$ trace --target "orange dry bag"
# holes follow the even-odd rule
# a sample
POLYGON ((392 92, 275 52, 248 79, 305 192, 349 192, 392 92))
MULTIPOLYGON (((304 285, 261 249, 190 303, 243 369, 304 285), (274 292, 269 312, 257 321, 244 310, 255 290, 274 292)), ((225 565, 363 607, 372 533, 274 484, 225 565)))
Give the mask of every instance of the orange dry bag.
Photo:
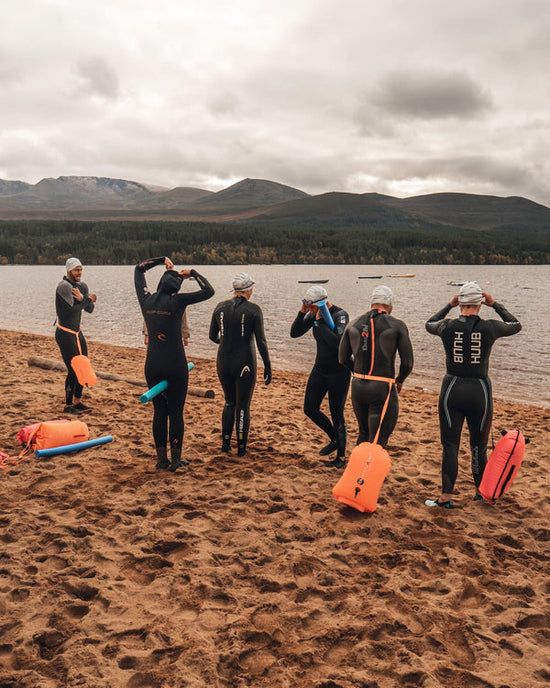
POLYGON ((391 460, 387 451, 377 443, 382 424, 389 402, 395 380, 376 376, 353 373, 354 377, 369 380, 383 381, 388 383, 388 393, 381 414, 379 427, 372 443, 364 442, 356 446, 351 454, 347 465, 341 477, 332 492, 335 499, 362 512, 374 512, 377 507, 378 496, 382 485, 391 467, 391 460))
POLYGON ((79 335, 79 331, 74 331, 59 325, 56 326, 64 331, 69 332, 75 335, 79 353, 71 359, 71 365, 77 377, 79 384, 85 387, 91 387, 97 381, 97 377, 93 370, 91 363, 88 357, 82 354, 82 352, 79 335))
POLYGON ((345 470, 332 492, 335 499, 362 512, 374 512, 377 507, 378 496, 382 485, 391 467, 391 460, 388 453, 381 445, 364 442, 355 447, 351 454, 345 470))
POLYGON ((503 436, 495 446, 488 460, 479 489, 481 496, 488 502, 492 504, 510 488, 519 470, 524 456, 526 440, 522 433, 518 430, 503 433, 503 436))
POLYGON ((83 421, 77 420, 58 420, 39 423, 32 435, 29 442, 33 450, 44 449, 58 447, 85 441, 89 440, 89 431, 87 425, 83 421))

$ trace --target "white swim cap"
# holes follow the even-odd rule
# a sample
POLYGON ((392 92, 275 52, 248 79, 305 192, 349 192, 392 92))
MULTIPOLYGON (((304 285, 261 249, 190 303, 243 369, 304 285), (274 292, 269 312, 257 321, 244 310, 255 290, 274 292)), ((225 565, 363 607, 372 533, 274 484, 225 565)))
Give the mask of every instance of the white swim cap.
POLYGON ((478 283, 474 281, 470 281, 464 283, 460 288, 458 298, 459 304, 466 305, 480 305, 483 301, 483 295, 482 290, 478 283))
POLYGON ((239 273, 234 277, 232 285, 234 291, 246 291, 250 289, 255 283, 252 279, 249 274, 245 273, 239 273))
POLYGON ((328 295, 326 289, 322 287, 317 285, 313 285, 307 289, 304 299, 305 303, 314 304, 320 301, 327 299, 328 295))
POLYGON ((393 305, 393 294, 392 290, 388 287, 384 285, 378 285, 373 291, 371 297, 371 305, 377 303, 387 305, 393 305))
POLYGON ((82 267, 82 263, 79 259, 75 257, 72 257, 67 260, 65 265, 67 273, 71 271, 77 267, 82 267))

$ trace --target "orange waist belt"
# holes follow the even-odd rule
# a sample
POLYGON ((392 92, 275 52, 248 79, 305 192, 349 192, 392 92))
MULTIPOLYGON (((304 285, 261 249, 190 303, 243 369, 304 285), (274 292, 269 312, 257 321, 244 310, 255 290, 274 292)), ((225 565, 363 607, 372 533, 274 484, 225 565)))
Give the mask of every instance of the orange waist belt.
POLYGON ((369 375, 362 374, 354 372, 352 377, 368 380, 387 382, 387 383, 391 384, 395 383, 395 379, 377 376, 369 375))

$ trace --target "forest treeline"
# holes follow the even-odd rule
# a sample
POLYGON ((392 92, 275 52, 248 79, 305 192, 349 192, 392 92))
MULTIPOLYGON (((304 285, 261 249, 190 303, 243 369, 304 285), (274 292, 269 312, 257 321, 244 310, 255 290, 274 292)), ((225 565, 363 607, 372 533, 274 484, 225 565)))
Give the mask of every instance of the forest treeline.
POLYGON ((0 220, 0 264, 61 264, 71 255, 76 255, 87 264, 134 264, 148 257, 167 255, 178 265, 235 264, 548 264, 550 260, 549 231, 505 229, 478 231, 461 229, 449 230, 373 228, 363 227, 280 227, 245 224, 152 221, 0 220))

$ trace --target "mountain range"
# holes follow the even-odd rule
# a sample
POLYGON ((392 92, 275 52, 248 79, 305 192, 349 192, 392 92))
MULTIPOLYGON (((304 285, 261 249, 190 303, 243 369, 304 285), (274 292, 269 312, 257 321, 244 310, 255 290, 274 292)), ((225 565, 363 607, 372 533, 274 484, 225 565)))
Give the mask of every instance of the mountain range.
POLYGON ((161 188, 127 180, 85 176, 63 176, 56 178, 46 178, 34 185, 19 181, 0 180, 0 219, 63 219, 146 220, 150 219, 267 224, 308 227, 323 226, 392 229, 456 229, 465 228, 477 230, 501 229, 550 230, 550 208, 521 197, 504 197, 459 193, 440 193, 401 198, 375 193, 360 194, 337 192, 312 195, 295 188, 267 180, 245 179, 217 192, 191 187, 161 188))

